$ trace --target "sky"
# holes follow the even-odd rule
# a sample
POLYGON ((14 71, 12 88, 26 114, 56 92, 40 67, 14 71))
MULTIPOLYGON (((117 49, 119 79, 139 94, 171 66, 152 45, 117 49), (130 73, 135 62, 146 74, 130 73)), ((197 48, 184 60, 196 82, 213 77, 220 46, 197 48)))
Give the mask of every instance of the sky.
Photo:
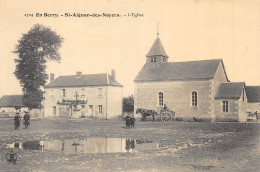
POLYGON ((0 97, 4 95, 23 94, 19 82, 14 75, 15 67, 14 59, 18 56, 12 53, 22 35, 28 32, 33 25, 38 23, 48 27, 64 38, 60 52, 62 59, 60 63, 54 62, 47 62, 47 74, 54 73, 56 78, 62 75, 74 75, 78 70, 84 74, 101 73, 110 73, 113 68, 116 72, 116 78, 124 87, 124 97, 134 93, 134 84, 133 80, 145 63, 146 56, 157 36, 157 22, 159 22, 158 29, 160 39, 169 58, 169 62, 190 61, 214 59, 222 59, 224 63, 229 80, 233 82, 245 81, 247 85, 260 85, 260 79, 259 75, 260 67, 260 0, 254 0, 98 0, 94 1, 86 0, 0 0, 0 97), (122 17, 65 17, 65 13, 98 14, 117 14, 122 17), (44 17, 44 13, 51 14, 58 14, 60 17, 44 17), (36 17, 36 13, 43 14, 43 17, 36 17), (26 14, 33 14, 33 16, 26 17, 26 14), (130 15, 134 12, 138 17, 130 15))

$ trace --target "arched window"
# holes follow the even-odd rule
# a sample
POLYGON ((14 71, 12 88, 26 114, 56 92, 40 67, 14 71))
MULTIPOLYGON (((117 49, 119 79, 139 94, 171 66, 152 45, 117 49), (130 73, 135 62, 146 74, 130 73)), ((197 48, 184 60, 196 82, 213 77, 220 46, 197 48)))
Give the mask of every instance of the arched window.
POLYGON ((197 106, 197 93, 198 92, 194 91, 192 93, 192 106, 197 106))
POLYGON ((163 106, 163 94, 164 93, 160 92, 158 94, 158 101, 159 99, 158 103, 159 101, 159 106, 163 106))

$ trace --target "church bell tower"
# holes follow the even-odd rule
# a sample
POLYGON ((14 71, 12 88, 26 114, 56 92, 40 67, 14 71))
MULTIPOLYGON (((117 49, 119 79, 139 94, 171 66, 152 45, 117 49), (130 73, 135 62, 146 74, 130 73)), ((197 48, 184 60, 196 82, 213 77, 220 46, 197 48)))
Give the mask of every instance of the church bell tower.
POLYGON ((168 58, 169 58, 164 49, 159 37, 158 27, 158 23, 157 25, 157 38, 153 44, 151 48, 146 56, 146 63, 164 63, 168 62, 168 58))

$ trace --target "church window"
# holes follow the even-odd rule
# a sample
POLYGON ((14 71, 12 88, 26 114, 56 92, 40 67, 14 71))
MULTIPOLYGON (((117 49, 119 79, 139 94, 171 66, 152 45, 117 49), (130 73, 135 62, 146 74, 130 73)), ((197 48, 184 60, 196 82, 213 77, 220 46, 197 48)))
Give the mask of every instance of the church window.
POLYGON ((223 108, 223 112, 228 112, 228 101, 222 101, 223 108))
POLYGON ((159 106, 163 106, 163 93, 161 92, 158 93, 159 102, 159 106))
POLYGON ((197 93, 198 92, 194 91, 192 93, 192 106, 197 106, 197 93))

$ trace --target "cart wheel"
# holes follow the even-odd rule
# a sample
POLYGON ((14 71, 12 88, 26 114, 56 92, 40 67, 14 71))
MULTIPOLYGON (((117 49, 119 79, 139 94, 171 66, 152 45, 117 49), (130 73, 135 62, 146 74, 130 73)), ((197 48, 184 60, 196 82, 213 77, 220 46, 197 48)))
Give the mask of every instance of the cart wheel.
POLYGON ((162 112, 161 115, 161 121, 165 122, 166 123, 170 122, 172 119, 172 114, 169 112, 162 112))

